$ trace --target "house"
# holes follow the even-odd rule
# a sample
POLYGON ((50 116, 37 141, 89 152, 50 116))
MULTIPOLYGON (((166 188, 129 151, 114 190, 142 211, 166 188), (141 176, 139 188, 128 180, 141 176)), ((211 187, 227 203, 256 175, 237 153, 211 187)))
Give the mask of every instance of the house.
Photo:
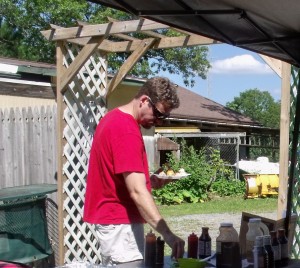
MULTIPOLYGON (((179 145, 175 142, 170 140, 170 138, 183 138, 198 148, 199 148, 210 139, 215 138, 218 144, 223 143, 222 147, 227 147, 238 142, 239 153, 232 158, 224 157, 232 164, 242 158, 248 158, 250 146, 262 145, 262 140, 266 138, 270 140, 266 146, 272 146, 277 151, 279 147, 279 130, 262 127, 261 125, 250 118, 242 115, 194 92, 178 85, 178 93, 180 100, 180 107, 172 111, 169 118, 165 120, 161 126, 154 128, 149 131, 144 130, 143 132, 146 142, 157 146, 145 146, 153 149, 146 150, 150 155, 150 165, 159 166, 165 160, 167 152, 179 150, 179 145)), ((55 85, 56 77, 56 66, 52 64, 27 61, 7 58, 0 58, 0 108, 27 107, 38 106, 55 105, 56 101, 56 89, 55 85)), ((109 95, 107 102, 107 106, 108 110, 127 102, 134 96, 139 87, 143 84, 145 80, 131 77, 127 77, 118 88, 109 95)), ((215 139, 212 143, 216 143, 215 139)))

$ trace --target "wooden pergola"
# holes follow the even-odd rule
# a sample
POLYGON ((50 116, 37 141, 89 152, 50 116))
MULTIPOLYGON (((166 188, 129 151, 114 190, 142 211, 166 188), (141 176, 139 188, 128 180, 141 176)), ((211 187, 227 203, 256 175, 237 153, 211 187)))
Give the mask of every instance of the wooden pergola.
POLYGON ((78 260, 85 260, 94 263, 98 262, 101 258, 97 248, 97 242, 95 238, 95 232, 92 226, 82 221, 85 186, 85 181, 87 172, 89 153, 91 146, 94 128, 107 110, 106 104, 109 94, 114 91, 142 56, 150 49, 161 49, 215 44, 220 42, 211 39, 146 19, 140 19, 128 21, 115 21, 111 19, 109 23, 93 25, 79 22, 76 27, 66 28, 51 25, 51 29, 41 32, 47 40, 56 42, 57 48, 57 96, 58 118, 58 204, 59 238, 59 264, 67 263, 78 260), (107 53, 127 52, 129 56, 112 79, 107 83, 107 53), (167 29, 171 29, 177 33, 177 37, 171 37, 161 34, 167 29), (132 36, 131 33, 140 33, 146 37, 140 39, 132 36))

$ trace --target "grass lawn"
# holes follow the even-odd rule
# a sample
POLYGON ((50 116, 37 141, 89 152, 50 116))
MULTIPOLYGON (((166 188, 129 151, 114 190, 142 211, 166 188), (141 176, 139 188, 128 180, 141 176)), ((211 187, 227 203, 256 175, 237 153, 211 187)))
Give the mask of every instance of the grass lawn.
POLYGON ((242 213, 240 212, 245 211, 252 213, 269 212, 276 210, 277 206, 277 197, 262 198, 250 199, 245 199, 241 196, 242 197, 227 197, 217 198, 208 202, 191 204, 187 203, 182 204, 178 205, 164 206, 159 206, 159 210, 164 217, 179 216, 198 214, 223 213, 226 212, 242 213))

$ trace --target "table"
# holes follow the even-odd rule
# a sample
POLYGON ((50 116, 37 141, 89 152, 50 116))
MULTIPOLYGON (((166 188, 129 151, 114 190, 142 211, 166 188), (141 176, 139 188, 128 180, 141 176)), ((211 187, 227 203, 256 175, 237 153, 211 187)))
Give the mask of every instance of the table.
MULTIPOLYGON (((92 264, 85 262, 75 262, 73 263, 67 264, 62 266, 58 266, 55 268, 108 268, 113 266, 104 266, 100 264, 98 265, 92 264)), ((119 265, 114 266, 114 267, 123 268, 145 268, 143 261, 139 261, 137 262, 127 263, 119 265)), ((171 260, 170 256, 165 256, 164 261, 164 265, 162 266, 158 266, 152 268, 174 268, 179 267, 171 260)), ((290 261, 289 265, 284 268, 299 268, 300 266, 300 260, 290 260, 290 261)), ((212 262, 207 264, 207 268, 211 267, 215 267, 216 266, 212 262)))

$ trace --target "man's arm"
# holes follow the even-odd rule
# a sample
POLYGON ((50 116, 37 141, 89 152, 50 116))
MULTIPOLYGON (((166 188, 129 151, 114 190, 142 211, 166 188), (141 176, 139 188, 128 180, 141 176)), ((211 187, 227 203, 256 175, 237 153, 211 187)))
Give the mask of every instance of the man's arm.
POLYGON ((180 238, 174 234, 172 232, 158 210, 158 209, 151 194, 148 190, 146 186, 146 181, 144 173, 136 173, 123 173, 124 177, 127 188, 131 197, 135 203, 141 215, 149 225, 162 235, 167 244, 172 248, 172 256, 176 258, 181 258, 184 253, 184 241, 180 238))

